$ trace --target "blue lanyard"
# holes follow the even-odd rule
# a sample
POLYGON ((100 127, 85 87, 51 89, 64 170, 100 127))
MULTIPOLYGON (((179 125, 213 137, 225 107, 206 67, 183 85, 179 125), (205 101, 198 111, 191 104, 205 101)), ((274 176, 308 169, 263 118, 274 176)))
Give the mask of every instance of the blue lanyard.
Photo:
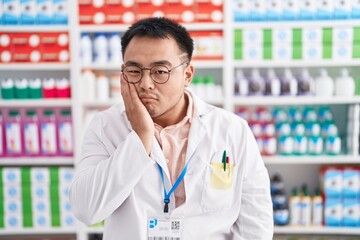
POLYGON ((157 163, 158 167, 161 177, 164 191, 164 213, 167 213, 168 211, 168 205, 170 202, 170 197, 171 195, 179 185, 180 183, 183 179, 187 171, 187 168, 189 161, 188 161, 185 166, 183 170, 178 178, 175 183, 167 194, 166 189, 165 187, 163 171, 160 165, 158 164, 157 163))

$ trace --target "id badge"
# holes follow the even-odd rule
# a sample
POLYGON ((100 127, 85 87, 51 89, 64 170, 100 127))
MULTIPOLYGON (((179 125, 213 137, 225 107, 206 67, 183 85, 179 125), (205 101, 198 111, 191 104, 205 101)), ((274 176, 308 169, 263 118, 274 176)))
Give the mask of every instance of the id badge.
POLYGON ((152 218, 148 219, 148 240, 182 240, 183 222, 181 219, 175 219, 155 218, 152 218))

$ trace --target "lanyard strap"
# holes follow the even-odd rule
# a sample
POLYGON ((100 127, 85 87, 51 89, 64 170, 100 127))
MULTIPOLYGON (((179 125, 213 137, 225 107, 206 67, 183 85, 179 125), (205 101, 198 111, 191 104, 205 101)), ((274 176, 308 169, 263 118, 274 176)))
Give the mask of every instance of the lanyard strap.
POLYGON ((172 187, 169 192, 168 194, 166 191, 164 179, 163 171, 160 165, 158 164, 157 163, 158 167, 162 181, 164 192, 164 212, 167 213, 168 211, 168 205, 170 202, 170 197, 171 195, 179 185, 180 183, 183 179, 186 174, 187 170, 187 168, 189 161, 188 161, 185 166, 180 175, 173 186, 172 187))

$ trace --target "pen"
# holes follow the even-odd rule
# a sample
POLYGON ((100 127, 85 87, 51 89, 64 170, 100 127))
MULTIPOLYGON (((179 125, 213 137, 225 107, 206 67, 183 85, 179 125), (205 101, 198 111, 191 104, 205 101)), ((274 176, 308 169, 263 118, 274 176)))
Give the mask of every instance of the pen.
POLYGON ((224 150, 222 160, 224 171, 226 171, 226 150, 224 150))

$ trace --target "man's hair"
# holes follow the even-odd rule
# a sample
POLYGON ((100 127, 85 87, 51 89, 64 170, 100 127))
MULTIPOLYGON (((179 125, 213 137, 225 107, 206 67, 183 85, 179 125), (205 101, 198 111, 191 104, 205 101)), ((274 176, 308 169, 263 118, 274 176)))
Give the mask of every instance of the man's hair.
POLYGON ((153 18, 147 18, 139 21, 130 26, 128 30, 124 33, 121 39, 122 53, 123 58, 128 45, 131 40, 135 37, 146 37, 163 39, 171 37, 175 40, 179 48, 186 53, 189 61, 191 60, 194 46, 193 41, 185 27, 184 27, 172 20, 166 18, 160 17, 153 18))

